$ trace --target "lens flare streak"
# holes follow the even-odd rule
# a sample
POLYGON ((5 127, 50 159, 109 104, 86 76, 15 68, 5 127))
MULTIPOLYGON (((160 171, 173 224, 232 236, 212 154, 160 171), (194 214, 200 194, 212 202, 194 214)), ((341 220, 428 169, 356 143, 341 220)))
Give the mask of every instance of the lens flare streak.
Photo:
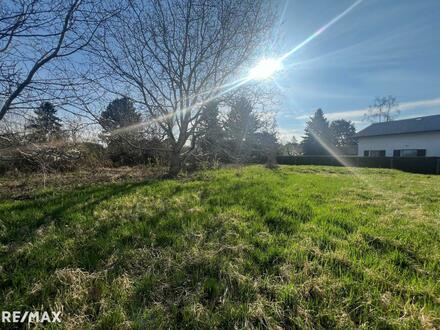
POLYGON ((330 27, 337 22, 351 11, 363 1, 364 0, 358 0, 350 6, 340 14, 334 18, 315 32, 302 42, 296 46, 288 52, 281 56, 281 60, 283 60, 290 56, 306 45, 314 39, 325 31, 330 27))
MULTIPOLYGON (((142 123, 129 126, 112 131, 111 134, 118 134, 127 131, 134 130, 149 126, 169 119, 180 113, 185 113, 212 101, 221 96, 253 80, 260 80, 268 78, 274 73, 280 70, 283 66, 283 61, 306 45, 328 29, 330 27, 341 19, 362 2, 364 0, 358 0, 341 13, 319 29, 302 42, 280 57, 279 58, 265 59, 261 61, 252 69, 246 77, 218 87, 200 94, 198 96, 212 93, 217 90, 225 89, 216 94, 215 95, 195 104, 191 107, 178 110, 165 115, 157 117, 148 121, 142 123)), ((196 96, 192 96, 193 100, 196 96)))
POLYGON ((320 136, 316 134, 312 131, 309 131, 312 135, 321 146, 333 157, 342 165, 352 173, 356 177, 366 185, 372 191, 378 194, 383 193, 383 190, 379 188, 376 184, 371 183, 366 176, 362 175, 359 171, 355 166, 355 165, 348 162, 341 157, 332 146, 328 145, 320 136))

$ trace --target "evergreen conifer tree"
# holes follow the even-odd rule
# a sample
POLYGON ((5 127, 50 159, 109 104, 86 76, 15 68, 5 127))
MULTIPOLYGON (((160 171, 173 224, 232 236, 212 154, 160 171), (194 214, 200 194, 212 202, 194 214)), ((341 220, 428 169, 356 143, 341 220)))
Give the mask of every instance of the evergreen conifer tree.
POLYGON ((326 119, 322 110, 318 108, 310 120, 306 123, 305 134, 301 143, 304 155, 328 155, 329 153, 328 148, 332 148, 334 144, 328 120, 326 119))
POLYGON ((47 142, 61 137, 62 133, 61 126, 62 128, 61 119, 55 115, 57 111, 53 104, 49 102, 44 102, 34 111, 35 117, 31 119, 30 124, 26 127, 31 130, 31 140, 38 142, 47 142))

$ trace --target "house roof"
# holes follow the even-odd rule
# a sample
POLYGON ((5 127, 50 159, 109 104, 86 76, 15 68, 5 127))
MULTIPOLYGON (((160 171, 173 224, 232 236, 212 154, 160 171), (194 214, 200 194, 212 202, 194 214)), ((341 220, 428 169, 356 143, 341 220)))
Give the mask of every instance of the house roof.
POLYGON ((380 123, 376 123, 369 126, 357 133, 355 137, 366 137, 371 136, 392 135, 397 134, 418 133, 427 132, 440 131, 440 115, 433 115, 431 116, 427 116, 408 119, 392 121, 380 123))

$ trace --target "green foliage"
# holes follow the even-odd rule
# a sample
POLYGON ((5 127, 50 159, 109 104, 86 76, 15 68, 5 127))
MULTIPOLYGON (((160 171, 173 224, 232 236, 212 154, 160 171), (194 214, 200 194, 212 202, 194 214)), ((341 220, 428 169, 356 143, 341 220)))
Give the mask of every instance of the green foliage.
POLYGON ((228 155, 227 160, 234 162, 263 162, 268 159, 275 161, 276 152, 278 148, 278 143, 275 129, 269 125, 265 124, 256 111, 250 99, 244 96, 240 96, 235 99, 227 116, 224 126, 226 141, 224 149, 228 155))
POLYGON ((266 166, 269 168, 276 168, 276 157, 277 149, 279 148, 277 136, 275 131, 271 132, 267 130, 257 133, 256 134, 256 145, 253 151, 253 160, 260 163, 266 161, 266 166))
POLYGON ((246 161, 249 157, 250 153, 254 146, 256 141, 256 134, 261 126, 261 123, 258 117, 254 111, 253 106, 249 99, 243 96, 240 96, 235 99, 227 116, 224 126, 227 142, 227 146, 228 154, 231 160, 241 162, 246 161))
POLYGON ((198 143, 202 157, 210 162, 224 158, 224 153, 223 149, 224 143, 224 132, 220 123, 219 116, 219 105, 217 101, 212 101, 204 106, 200 118, 200 123, 199 125, 200 135, 198 143))
POLYGON ((328 120, 326 119, 322 110, 318 108, 315 113, 306 124, 305 135, 301 143, 304 156, 305 155, 328 155, 329 153, 328 147, 330 149, 333 145, 333 140, 332 133, 330 129, 328 120))
POLYGON ((108 105, 105 110, 101 113, 100 122, 103 127, 105 131, 109 131, 129 126, 141 122, 141 116, 136 110, 132 101, 126 97, 121 98, 113 100, 108 105))
POLYGON ((342 119, 332 121, 330 125, 330 129, 333 135, 334 139, 335 146, 340 149, 349 146, 356 144, 354 138, 356 131, 354 124, 350 121, 342 119))
POLYGON ((303 154, 307 156, 312 155, 328 155, 333 153, 344 154, 356 154, 356 142, 354 138, 356 131, 354 124, 350 121, 347 121, 343 119, 336 120, 330 123, 325 117, 322 110, 319 108, 307 123, 305 130, 305 135, 301 144, 303 154))
POLYGON ((148 149, 160 146, 160 141, 147 141, 141 129, 135 126, 140 123, 142 119, 141 114, 137 112, 132 101, 126 97, 113 100, 101 114, 100 119, 100 123, 103 128, 103 139, 107 146, 107 151, 110 159, 117 165, 131 165, 143 163, 150 158, 154 158, 155 153, 148 149))
POLYGON ((44 102, 34 111, 35 117, 30 120, 30 124, 26 127, 31 130, 31 140, 37 142, 47 142, 55 139, 59 139, 62 135, 61 128, 62 124, 60 119, 56 115, 57 110, 53 104, 49 102, 44 102))
POLYGON ((439 328, 440 235, 438 217, 440 210, 439 177, 410 174, 385 169, 357 169, 311 166, 283 166, 273 172, 258 166, 243 168, 201 172, 189 179, 94 185, 68 189, 49 188, 36 194, 27 200, 4 200, 0 202, 0 282, 0 310, 63 309, 61 328, 132 328, 136 329, 189 328, 195 329, 252 328, 324 329, 379 328, 405 329, 439 328))

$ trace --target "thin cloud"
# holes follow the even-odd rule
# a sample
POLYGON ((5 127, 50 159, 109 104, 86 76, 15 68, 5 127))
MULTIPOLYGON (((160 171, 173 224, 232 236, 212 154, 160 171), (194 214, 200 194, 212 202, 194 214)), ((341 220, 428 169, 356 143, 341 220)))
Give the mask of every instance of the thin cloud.
POLYGON ((297 128, 279 128, 278 133, 279 140, 283 143, 286 143, 291 141, 294 135, 298 142, 299 141, 301 140, 301 137, 303 133, 303 129, 297 128))
MULTIPOLYGON (((440 98, 436 98, 432 99, 422 100, 410 102, 400 103, 398 109, 402 112, 413 110, 421 108, 430 108, 436 106, 440 106, 440 98)), ((344 119, 358 119, 364 116, 367 112, 369 108, 365 108, 359 109, 349 111, 341 112, 326 113, 326 117, 331 120, 339 119, 343 118, 344 119)), ((308 119, 310 115, 302 115, 295 118, 297 119, 308 119)))

